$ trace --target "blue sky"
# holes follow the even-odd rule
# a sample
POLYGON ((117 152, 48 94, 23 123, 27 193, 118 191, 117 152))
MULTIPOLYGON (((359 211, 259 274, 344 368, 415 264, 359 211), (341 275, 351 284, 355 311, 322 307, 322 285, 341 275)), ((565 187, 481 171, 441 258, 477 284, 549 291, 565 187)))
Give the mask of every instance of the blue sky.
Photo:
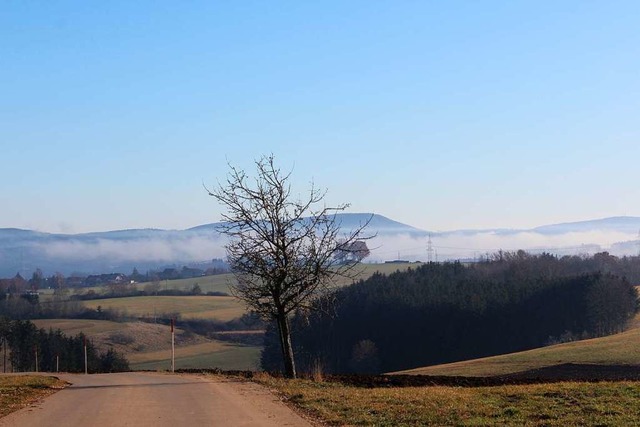
POLYGON ((640 162, 640 1, 489 2, 371 1, 328 2, 144 1, 128 2, 14 1, 0 3, 0 226, 67 232, 143 227, 184 228, 219 220, 221 211, 200 185, 225 178, 228 162, 248 169, 259 156, 273 152, 283 169, 293 168, 296 191, 303 191, 311 180, 328 190, 327 203, 351 202, 350 212, 375 212, 427 230, 497 227, 530 227, 543 224, 618 215, 640 216, 638 169, 640 162))

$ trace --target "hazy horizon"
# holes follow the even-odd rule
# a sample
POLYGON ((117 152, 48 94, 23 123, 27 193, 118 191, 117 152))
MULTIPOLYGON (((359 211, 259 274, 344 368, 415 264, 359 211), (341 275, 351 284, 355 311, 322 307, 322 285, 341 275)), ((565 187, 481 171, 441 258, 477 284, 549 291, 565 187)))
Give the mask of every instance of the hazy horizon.
MULTIPOLYGON (((454 233, 466 231, 481 232, 489 232, 497 230, 505 230, 517 232, 535 232, 535 228, 550 226, 589 222, 620 218, 640 218, 640 216, 624 215, 619 215, 601 218, 589 218, 572 221, 553 223, 535 224, 530 227, 522 228, 499 226, 482 228, 466 227, 455 229, 443 229, 439 230, 422 228, 411 224, 402 222, 388 216, 382 214, 370 212, 343 212, 348 215, 350 214, 361 216, 376 215, 413 228, 420 231, 436 233, 454 233)), ((4 227, 0 226, 0 229, 13 229, 50 234, 69 235, 105 233, 134 230, 180 231, 187 231, 194 228, 218 223, 223 220, 217 220, 204 223, 187 225, 185 228, 165 228, 148 226, 124 228, 115 228, 99 230, 91 229, 76 232, 72 231, 54 231, 38 229, 15 227, 4 227)))
MULTIPOLYGON (((403 224, 395 224, 377 218, 366 234, 376 236, 367 242, 372 254, 364 262, 377 263, 399 259, 410 261, 429 261, 428 242, 430 237, 433 251, 431 260, 437 261, 478 259, 503 251, 514 252, 521 249, 533 253, 545 252, 560 255, 591 255, 597 252, 607 251, 614 255, 638 255, 640 250, 637 227, 640 228, 640 218, 630 221, 592 222, 588 224, 554 226, 549 229, 513 230, 456 230, 440 233, 428 233, 403 224)), ((135 266, 144 270, 161 266, 195 263, 225 257, 226 239, 210 228, 182 231, 156 231, 124 233, 106 233, 60 237, 21 237, 17 235, 8 240, 5 233, 0 241, 0 271, 5 275, 11 275, 18 271, 28 275, 38 267, 49 273, 59 271, 68 274, 72 272, 95 273, 109 271, 129 271, 135 266)), ((348 232, 357 217, 343 224, 348 232)))

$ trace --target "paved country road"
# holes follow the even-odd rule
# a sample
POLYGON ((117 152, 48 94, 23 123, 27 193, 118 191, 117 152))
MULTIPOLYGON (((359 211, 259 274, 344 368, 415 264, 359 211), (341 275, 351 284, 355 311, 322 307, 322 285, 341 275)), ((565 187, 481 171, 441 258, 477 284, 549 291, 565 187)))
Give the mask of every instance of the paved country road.
POLYGON ((203 426, 301 426, 310 427, 311 425, 281 402, 266 389, 254 383, 221 378, 137 372, 129 373, 85 375, 71 374, 51 374, 73 384, 37 403, 0 419, 0 426, 44 427, 48 426, 83 427, 120 426, 153 427, 176 426, 182 427, 203 426))

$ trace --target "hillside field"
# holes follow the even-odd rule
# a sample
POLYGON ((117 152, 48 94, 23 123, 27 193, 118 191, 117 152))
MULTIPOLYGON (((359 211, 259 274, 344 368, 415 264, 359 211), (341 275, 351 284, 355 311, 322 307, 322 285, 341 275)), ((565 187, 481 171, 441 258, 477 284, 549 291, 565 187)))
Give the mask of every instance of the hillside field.
POLYGON ((84 305, 95 310, 99 306, 105 309, 109 308, 126 314, 130 316, 151 318, 158 317, 166 317, 170 314, 177 313, 184 319, 214 319, 222 321, 227 321, 243 315, 246 310, 240 301, 233 297, 199 296, 142 296, 138 297, 132 297, 101 299, 84 301, 84 305))
MULTIPOLYGON (((126 356, 133 369, 168 369, 170 357, 170 336, 168 326, 154 323, 131 322, 123 323, 107 321, 75 319, 45 319, 33 321, 39 328, 61 329, 65 334, 74 335, 84 331, 102 351, 112 347, 126 356)), ((81 301, 86 306, 95 310, 99 306, 104 309, 110 308, 128 316, 152 318, 166 317, 177 312, 182 319, 211 319, 226 321, 242 316, 246 311, 244 305, 233 296, 200 296, 147 296, 99 299, 81 301)), ((213 340, 176 329, 176 367, 181 368, 213 368, 247 370, 258 370, 261 347, 234 344, 227 342, 213 340)), ((203 292, 228 292, 233 279, 232 273, 212 276, 160 282, 160 289, 175 289, 190 291, 197 282, 203 292)), ((357 279, 369 277, 376 272, 387 274, 419 265, 412 263, 395 264, 362 264, 357 279)), ((97 293, 106 292, 107 287, 82 288, 83 293, 92 290, 97 293)), ((43 301, 53 298, 53 291, 48 289, 41 292, 43 301)), ((134 284, 136 289, 143 290, 148 283, 134 284)), ((349 284, 351 280, 343 280, 340 285, 349 284)), ((233 331, 229 333, 239 334, 243 331, 233 331)))
POLYGON ((55 330, 59 329, 66 335, 73 336, 82 332, 89 336, 94 336, 101 333, 109 333, 126 330, 129 324, 116 322, 100 320, 74 319, 36 319, 31 321, 33 323, 39 328, 43 328, 46 330, 51 329, 55 330))
POLYGON ((621 333, 603 337, 554 345, 520 352, 465 361, 419 368, 391 373, 394 374, 433 375, 456 376, 489 376, 509 374, 534 369, 567 363, 592 364, 604 365, 609 364, 634 365, 640 365, 640 313, 631 323, 629 329, 621 333))
MULTIPOLYGON (((196 283, 199 285, 203 293, 212 292, 221 292, 230 293, 230 286, 236 282, 232 273, 208 276, 186 279, 168 280, 160 281, 160 288, 164 290, 167 289, 176 289, 186 291, 190 291, 196 283)), ((354 279, 339 279, 337 284, 342 286, 350 284, 354 281, 363 280, 378 272, 385 274, 389 274, 398 271, 403 271, 411 267, 417 267, 421 263, 389 263, 371 264, 363 263, 356 267, 356 275, 354 279)), ((135 286, 137 290, 143 290, 149 282, 136 284, 135 286)), ((89 288, 97 292, 104 288, 97 287, 89 288)))
MULTIPOLYGON (((98 320, 68 319, 41 319, 32 321, 37 327, 47 329, 59 329, 67 335, 74 335, 83 332, 91 339, 98 349, 102 351, 112 348, 126 356, 133 370, 144 369, 169 369, 171 353, 171 338, 169 326, 151 323, 135 322, 122 323, 98 320)), ((261 347, 239 345, 210 339, 194 334, 189 334, 177 327, 176 332, 176 368, 212 368, 246 370, 257 369, 261 347)))
MULTIPOLYGON (((203 294, 210 292, 216 292, 225 293, 231 295, 230 286, 236 283, 234 275, 230 273, 216 275, 199 277, 186 279, 166 280, 162 280, 158 282, 160 290, 177 290, 190 292, 197 283, 203 294)), ((370 264, 362 263, 357 268, 355 278, 351 279, 339 278, 337 285, 342 286, 350 284, 355 281, 363 280, 378 272, 385 274, 389 274, 398 271, 404 271, 409 268, 414 268, 420 265, 420 263, 392 263, 370 264)), ((104 294, 109 291, 106 285, 78 288, 77 291, 84 294, 90 291, 100 295, 104 294)), ((54 289, 39 289, 41 303, 53 300, 54 294, 54 289)), ((132 288, 138 291, 143 291, 152 282, 133 283, 132 288)))
MULTIPOLYGON (((235 281, 233 274, 228 273, 226 274, 222 274, 185 279, 167 280, 159 281, 160 289, 164 290, 171 289, 175 289, 185 291, 189 291, 197 284, 201 289, 203 293, 212 292, 223 292, 229 294, 230 292, 229 285, 236 282, 235 281)), ((150 282, 135 284, 136 290, 143 290, 150 282)))
MULTIPOLYGON (((258 370, 261 348, 253 346, 245 346, 219 342, 212 342, 203 344, 184 347, 176 349, 176 369, 190 368, 203 369, 219 368, 225 370, 258 370)), ((145 353, 134 356, 130 359, 132 370, 170 370, 170 353, 167 349, 159 352, 145 353)))
MULTIPOLYGON (((222 321, 227 321, 243 315, 246 311, 244 305, 234 297, 197 295, 199 296, 145 296, 88 300, 83 301, 84 306, 94 309, 98 307, 114 309, 130 316, 152 318, 169 314, 178 313, 182 319, 214 319, 222 321)), ((190 291, 195 284, 199 285, 203 293, 212 292, 221 292, 230 293, 229 285, 234 283, 234 277, 231 273, 188 279, 160 281, 160 289, 190 291)), ((356 279, 340 279, 338 286, 344 286, 355 280, 365 279, 377 272, 388 274, 421 265, 418 263, 362 264, 358 266, 356 279)), ((105 286, 81 289, 85 293, 91 290, 99 294, 103 294, 108 290, 105 286)), ((52 299, 52 290, 42 290, 41 299, 45 301, 52 299)), ((134 284, 136 290, 144 290, 149 283, 134 284)))

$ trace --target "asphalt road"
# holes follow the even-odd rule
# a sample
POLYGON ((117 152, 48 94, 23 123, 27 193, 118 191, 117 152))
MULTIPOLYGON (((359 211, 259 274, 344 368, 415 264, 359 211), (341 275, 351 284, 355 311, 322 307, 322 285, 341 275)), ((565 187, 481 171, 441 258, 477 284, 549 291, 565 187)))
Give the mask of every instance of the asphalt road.
POLYGON ((175 375, 156 373, 121 373, 88 375, 60 374, 55 375, 73 384, 38 403, 0 419, 0 426, 44 427, 48 426, 83 427, 120 426, 153 427, 174 426, 186 427, 197 426, 301 426, 310 427, 311 425, 281 402, 266 389, 254 383, 189 375, 175 375))

